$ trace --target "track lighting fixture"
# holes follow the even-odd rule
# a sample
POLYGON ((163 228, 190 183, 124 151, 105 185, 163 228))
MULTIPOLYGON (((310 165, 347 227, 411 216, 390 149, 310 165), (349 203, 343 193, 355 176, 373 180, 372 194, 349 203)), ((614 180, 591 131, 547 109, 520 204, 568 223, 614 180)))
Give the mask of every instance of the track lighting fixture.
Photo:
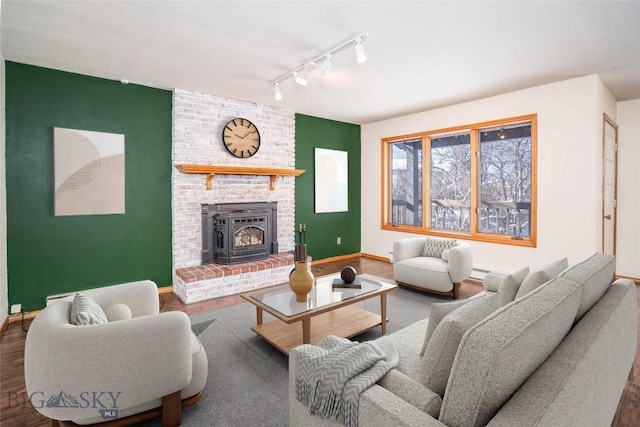
POLYGON ((308 81, 299 75, 298 72, 295 72, 294 75, 294 80, 296 84, 307 87, 306 86, 308 82, 308 81))
POLYGON ((282 96, 278 83, 274 83, 274 99, 278 101, 282 99, 282 96))
POLYGON ((325 76, 331 67, 332 63, 331 62, 331 55, 327 55, 324 60, 320 71, 321 76, 325 76))
POLYGON ((366 56, 363 45, 361 43, 361 39, 359 39, 356 44, 355 47, 356 58, 358 63, 362 63, 366 61, 366 56))
POLYGON ((358 63, 366 62, 366 55, 362 44, 363 40, 367 38, 367 33, 363 33, 350 39, 313 59, 304 63, 299 67, 283 75, 272 82, 274 93, 274 97, 277 101, 282 99, 282 94, 280 90, 279 83, 291 77, 295 83, 305 87, 308 83, 307 79, 303 78, 299 73, 310 67, 314 67, 322 60, 322 64, 320 70, 320 74, 325 77, 332 65, 332 55, 350 46, 355 45, 356 58, 358 63))

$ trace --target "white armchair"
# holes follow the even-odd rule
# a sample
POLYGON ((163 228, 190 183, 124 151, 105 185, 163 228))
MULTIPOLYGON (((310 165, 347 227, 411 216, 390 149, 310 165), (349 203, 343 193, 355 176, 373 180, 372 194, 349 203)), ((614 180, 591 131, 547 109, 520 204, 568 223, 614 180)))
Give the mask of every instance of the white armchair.
POLYGON ((151 281, 140 281, 80 292, 96 302, 105 310, 117 304, 125 304, 132 313, 129 319, 89 325, 74 325, 69 321, 73 297, 68 297, 44 309, 30 325, 26 339, 24 362, 26 388, 36 410, 51 420, 51 426, 66 425, 69 420, 78 424, 100 423, 112 419, 128 422, 135 422, 161 415, 164 425, 180 425, 182 407, 199 400, 206 381, 208 365, 205 351, 191 329, 190 320, 186 314, 178 311, 159 313, 158 292, 156 284, 151 281))
POLYGON ((473 260, 471 247, 468 243, 458 241, 456 245, 447 250, 444 256, 423 256, 423 252, 428 239, 438 242, 444 242, 448 239, 441 239, 430 237, 403 238, 395 242, 393 246, 394 270, 394 279, 398 284, 442 295, 451 295, 454 299, 458 299, 460 283, 470 277, 473 269, 473 260))

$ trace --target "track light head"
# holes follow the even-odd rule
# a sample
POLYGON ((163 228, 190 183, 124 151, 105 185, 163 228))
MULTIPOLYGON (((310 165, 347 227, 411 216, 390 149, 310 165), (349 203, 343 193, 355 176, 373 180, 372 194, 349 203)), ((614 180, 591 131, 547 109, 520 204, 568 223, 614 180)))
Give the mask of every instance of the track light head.
POLYGON ((282 99, 282 96, 278 83, 274 83, 274 97, 276 101, 278 101, 282 99))
POLYGON ((321 76, 325 76, 331 67, 332 63, 331 62, 331 56, 330 54, 326 56, 322 64, 322 66, 320 72, 321 76))
POLYGON ((308 81, 302 77, 296 72, 294 74, 294 82, 302 86, 307 86, 308 81))
POLYGON ((355 48, 356 58, 358 63, 362 63, 366 61, 366 56, 363 45, 362 44, 362 39, 358 39, 356 43, 355 48))

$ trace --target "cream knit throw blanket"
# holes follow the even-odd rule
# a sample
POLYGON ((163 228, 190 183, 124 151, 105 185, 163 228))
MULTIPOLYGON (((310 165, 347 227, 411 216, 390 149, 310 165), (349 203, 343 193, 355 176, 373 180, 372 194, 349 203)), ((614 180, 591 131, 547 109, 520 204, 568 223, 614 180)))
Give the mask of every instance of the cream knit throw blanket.
POLYGON ((298 348, 299 354, 296 360, 296 374, 295 383, 297 400, 309 407, 311 414, 326 419, 336 420, 349 427, 355 427, 357 423, 358 400, 361 393, 380 379, 390 370, 398 364, 398 355, 392 343, 385 337, 372 341, 360 343, 329 335, 317 345, 304 345, 298 348))

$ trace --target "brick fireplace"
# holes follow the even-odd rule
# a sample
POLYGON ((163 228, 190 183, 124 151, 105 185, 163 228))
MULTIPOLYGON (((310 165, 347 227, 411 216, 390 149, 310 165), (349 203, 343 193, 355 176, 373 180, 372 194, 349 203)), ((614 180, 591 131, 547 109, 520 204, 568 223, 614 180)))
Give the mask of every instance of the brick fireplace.
MULTIPOLYGON (((270 176, 217 174, 212 178, 210 191, 206 189, 206 175, 183 173, 172 167, 172 236, 174 280, 173 290, 185 304, 248 291, 285 282, 292 267, 295 229, 295 176, 280 176, 273 190, 270 189, 270 176), (202 264, 202 205, 255 202, 277 203, 277 231, 272 240, 277 242, 277 252, 260 261, 250 261, 232 265, 214 264, 202 264)), ((295 116, 293 111, 270 106, 176 89, 173 95, 173 164, 196 164, 256 167, 295 168, 295 157, 291 155, 295 150, 295 116), (228 153, 221 140, 222 130, 227 120, 243 116, 257 125, 261 135, 261 147, 257 154, 247 159, 238 159, 228 153)))

